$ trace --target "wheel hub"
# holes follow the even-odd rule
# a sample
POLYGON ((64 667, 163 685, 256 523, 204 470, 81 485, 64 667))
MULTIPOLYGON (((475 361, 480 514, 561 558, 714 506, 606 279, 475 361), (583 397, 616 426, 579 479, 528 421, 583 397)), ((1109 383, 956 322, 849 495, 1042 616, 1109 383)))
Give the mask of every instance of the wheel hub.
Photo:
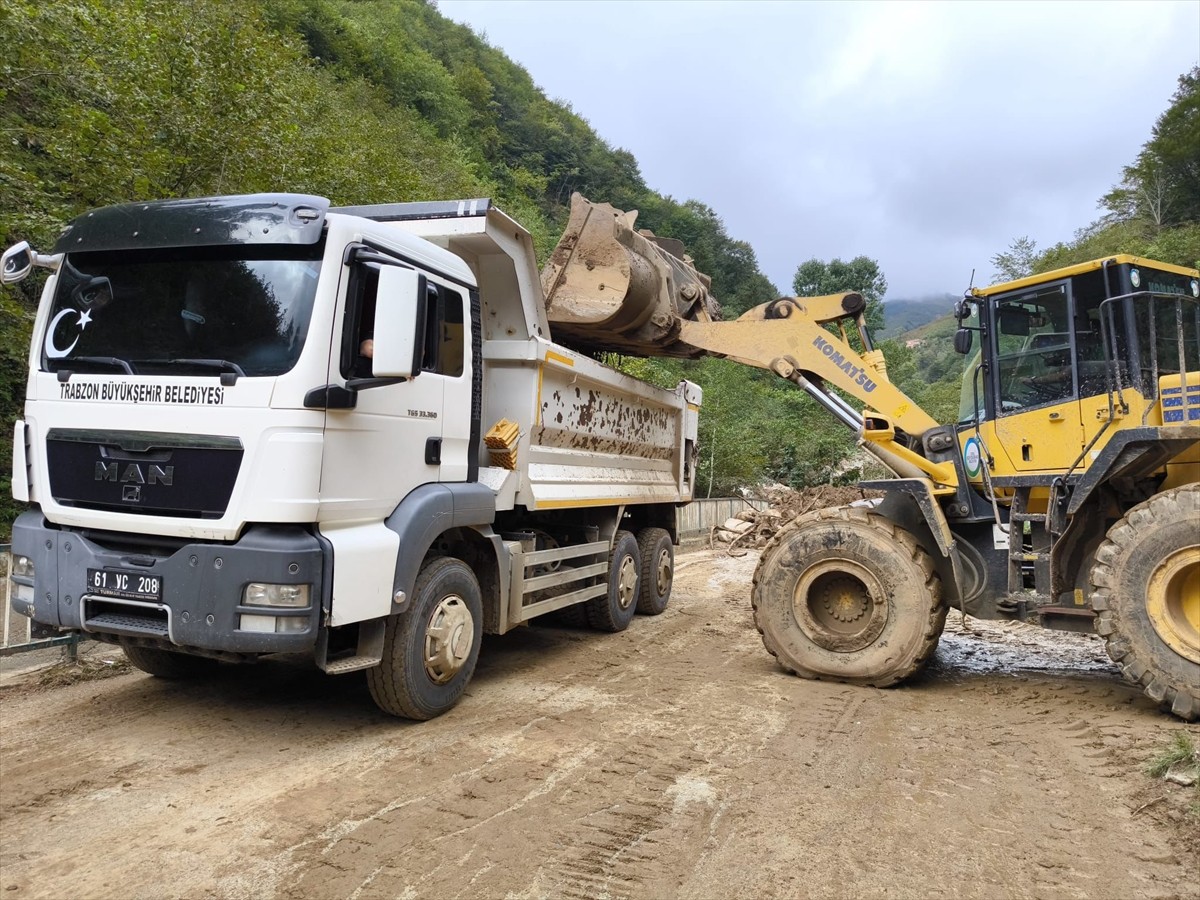
POLYGON ((1149 618, 1160 638, 1178 654, 1195 663, 1200 663, 1200 546, 1180 548, 1167 556, 1154 571, 1149 582, 1146 601, 1149 618))
POLYGON ((849 623, 859 620, 867 613, 871 599, 864 592, 862 583, 850 576, 835 576, 827 580, 821 591, 823 607, 830 616, 840 622, 849 623))
POLYGON ((823 649, 840 653, 856 652, 870 646, 881 634, 887 622, 890 604, 881 584, 874 574, 856 561, 836 558, 823 560, 805 569, 795 586, 792 609, 797 625, 812 642, 823 649))
POLYGON ((475 626, 470 610, 463 598, 455 593, 443 598, 434 609, 426 626, 424 655, 426 672, 434 683, 443 684, 449 681, 463 668, 470 654, 473 643, 475 626))
POLYGON ((637 588, 638 567, 635 558, 631 556, 626 556, 622 559, 619 569, 617 583, 617 599, 621 609, 626 609, 636 600, 637 588))
POLYGON ((656 586, 659 597, 664 596, 670 588, 673 578, 671 553, 665 549, 660 552, 657 563, 656 570, 656 586))

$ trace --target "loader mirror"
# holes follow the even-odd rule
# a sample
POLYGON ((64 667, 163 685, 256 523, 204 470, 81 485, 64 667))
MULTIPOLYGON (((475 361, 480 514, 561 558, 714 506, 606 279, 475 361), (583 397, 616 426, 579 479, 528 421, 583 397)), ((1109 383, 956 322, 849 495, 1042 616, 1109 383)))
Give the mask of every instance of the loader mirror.
POLYGON ((424 305, 417 301, 424 294, 423 277, 415 270, 392 265, 382 265, 379 269, 379 279, 375 315, 372 363, 372 374, 376 377, 409 378, 419 371, 424 335, 424 305))
POLYGON ((955 352, 963 356, 970 351, 972 344, 972 330, 967 328, 958 328, 955 333, 953 344, 955 352))
POLYGON ((0 283, 8 284, 19 282, 28 276, 33 267, 33 255, 29 244, 25 241, 21 241, 4 252, 0 260, 0 283))

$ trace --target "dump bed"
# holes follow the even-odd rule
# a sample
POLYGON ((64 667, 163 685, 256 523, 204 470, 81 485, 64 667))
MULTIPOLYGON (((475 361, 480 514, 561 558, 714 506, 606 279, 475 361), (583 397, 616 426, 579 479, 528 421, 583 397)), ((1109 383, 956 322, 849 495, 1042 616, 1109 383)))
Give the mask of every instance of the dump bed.
POLYGON ((492 466, 479 476, 498 490, 498 509, 515 504, 537 509, 659 502, 680 503, 690 501, 694 482, 694 459, 701 392, 698 386, 684 380, 673 390, 663 390, 626 375, 561 345, 536 339, 526 344, 485 341, 483 417, 484 435, 505 432, 504 422, 515 424, 516 438, 506 447, 493 437, 492 466))

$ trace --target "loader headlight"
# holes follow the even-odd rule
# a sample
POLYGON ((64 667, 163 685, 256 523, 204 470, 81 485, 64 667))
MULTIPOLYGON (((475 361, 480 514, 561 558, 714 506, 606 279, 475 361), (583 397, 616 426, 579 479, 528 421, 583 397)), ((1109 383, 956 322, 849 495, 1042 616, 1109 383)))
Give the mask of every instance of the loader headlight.
POLYGON ((1200 280, 1192 279, 1190 282, 1190 287, 1193 298, 1200 298, 1200 280))
POLYGON ((295 608, 302 608, 310 605, 310 585, 258 583, 251 583, 245 586, 242 605, 295 608))
POLYGON ((1136 288, 1140 287, 1141 282, 1140 271, 1136 268, 1130 269, 1130 280, 1133 287, 1136 288))

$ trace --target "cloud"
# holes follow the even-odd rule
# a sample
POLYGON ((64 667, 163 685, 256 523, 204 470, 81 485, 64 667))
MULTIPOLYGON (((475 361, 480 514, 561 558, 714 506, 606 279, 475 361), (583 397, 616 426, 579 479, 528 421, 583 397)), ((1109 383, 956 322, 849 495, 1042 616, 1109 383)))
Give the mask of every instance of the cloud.
POLYGON ((522 65, 549 95, 567 100, 609 143, 633 152, 650 187, 681 199, 696 198, 716 209, 732 236, 751 242, 767 275, 785 291, 798 264, 808 258, 873 256, 888 276, 891 297, 962 290, 973 267, 989 277, 989 258, 1024 234, 1044 246, 1067 239, 1097 217, 1096 203, 1131 162, 1175 90, 1178 76, 1200 61, 1200 4, 1185 2, 762 3, 758 2, 652 3, 440 0, 443 14, 473 26, 522 65))

